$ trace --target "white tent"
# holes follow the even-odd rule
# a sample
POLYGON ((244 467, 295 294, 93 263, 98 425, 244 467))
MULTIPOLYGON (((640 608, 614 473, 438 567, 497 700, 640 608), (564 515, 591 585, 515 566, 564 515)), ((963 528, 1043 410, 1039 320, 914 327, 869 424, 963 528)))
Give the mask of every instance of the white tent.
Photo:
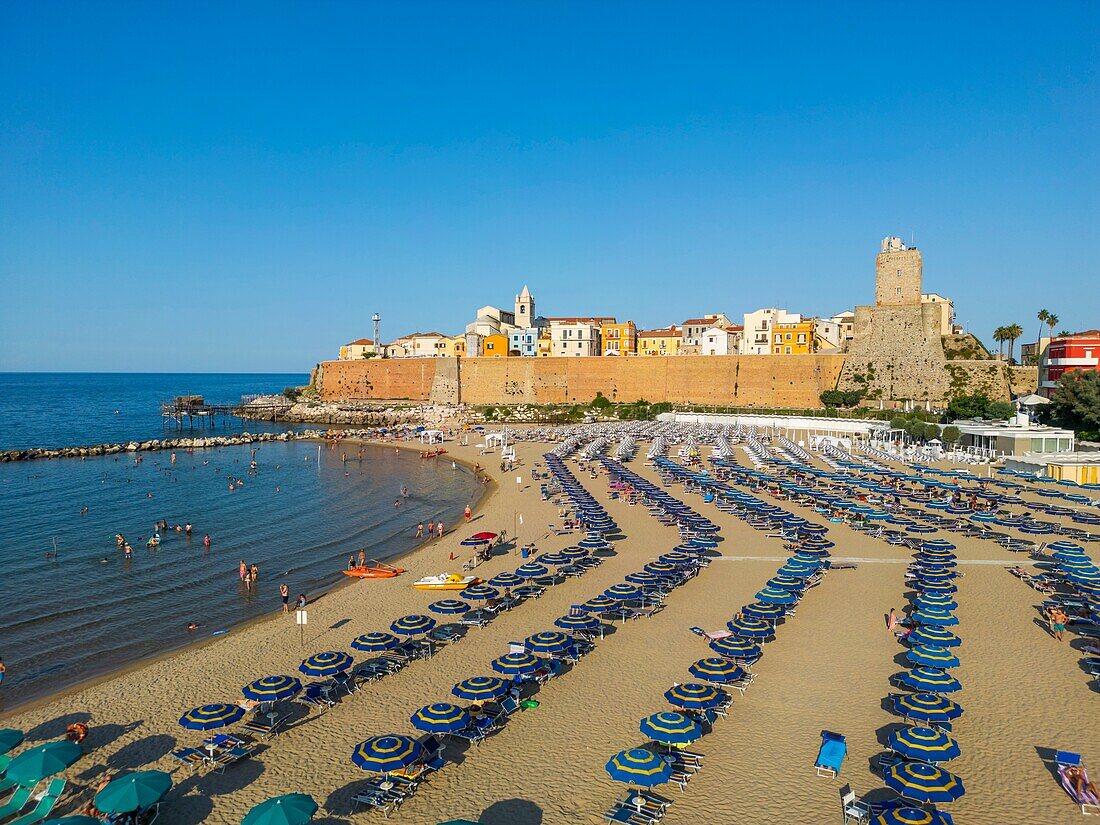
POLYGON ((442 443, 444 440, 444 434, 442 430, 435 429, 437 430, 426 430, 422 431, 418 434, 419 440, 423 443, 431 444, 442 443))

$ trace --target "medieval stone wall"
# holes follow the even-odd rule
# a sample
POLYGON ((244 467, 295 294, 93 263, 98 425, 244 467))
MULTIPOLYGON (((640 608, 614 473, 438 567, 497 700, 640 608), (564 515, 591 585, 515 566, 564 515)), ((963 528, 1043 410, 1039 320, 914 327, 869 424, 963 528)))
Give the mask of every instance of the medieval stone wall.
POLYGON ((506 404, 588 403, 600 392, 612 401, 631 402, 643 398, 651 402, 665 402, 768 407, 817 408, 822 390, 835 388, 845 358, 841 353, 816 355, 547 358, 445 358, 364 360, 325 362, 320 366, 317 382, 323 401, 341 401, 397 399, 428 400, 438 403, 506 404))

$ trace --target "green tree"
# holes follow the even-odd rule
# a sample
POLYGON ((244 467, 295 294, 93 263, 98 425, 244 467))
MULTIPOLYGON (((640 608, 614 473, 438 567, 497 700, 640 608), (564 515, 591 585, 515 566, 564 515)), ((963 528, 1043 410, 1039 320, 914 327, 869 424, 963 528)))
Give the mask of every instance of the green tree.
POLYGON ((991 401, 988 406, 984 417, 993 420, 1005 420, 1015 415, 1016 409, 1012 403, 1003 401, 991 401))
POLYGON ((1051 337, 1055 336, 1054 335, 1054 330, 1060 320, 1056 314, 1050 313, 1047 318, 1046 322, 1050 330, 1051 337))
POLYGON ((923 436, 926 440, 930 440, 934 438, 941 438, 941 433, 939 425, 931 422, 925 422, 923 425, 923 436))
POLYGON ((960 439, 961 435, 959 428, 953 425, 948 425, 943 428, 940 437, 946 444, 954 444, 960 439))
POLYGON ((918 440, 922 440, 926 438, 925 423, 917 419, 908 420, 904 428, 907 434, 913 438, 918 440))
POLYGON ((1017 323, 1013 323, 1005 328, 1005 334, 1009 344, 1009 363, 1014 363, 1014 347, 1015 343, 1023 334, 1023 328, 1017 323))
POLYGON ((893 430, 905 430, 908 422, 904 417, 896 416, 890 419, 890 428, 893 430))
POLYGON ((1100 434, 1100 372, 1092 371, 1073 370, 1062 375, 1052 397, 1052 411, 1054 419, 1063 426, 1075 430, 1079 436, 1092 440, 1100 434))
POLYGON ((1036 316, 1040 323, 1039 333, 1037 338, 1037 342, 1041 339, 1043 326, 1047 324, 1050 317, 1050 312, 1045 308, 1038 311, 1037 316, 1036 316))
POLYGON ((819 397, 823 405, 827 408, 835 408, 843 405, 845 393, 839 390, 833 389, 822 391, 819 397))
POLYGON ((993 333, 993 338, 999 345, 999 355, 1003 360, 1004 354, 1004 344, 1007 339, 1006 331, 1006 327, 1002 326, 996 328, 993 333))
POLYGON ((297 387, 288 386, 283 389, 283 396, 293 403, 298 400, 302 392, 301 388, 297 387))
POLYGON ((602 392, 597 391, 596 395, 590 406, 601 411, 606 409, 612 406, 612 402, 603 395, 602 392))

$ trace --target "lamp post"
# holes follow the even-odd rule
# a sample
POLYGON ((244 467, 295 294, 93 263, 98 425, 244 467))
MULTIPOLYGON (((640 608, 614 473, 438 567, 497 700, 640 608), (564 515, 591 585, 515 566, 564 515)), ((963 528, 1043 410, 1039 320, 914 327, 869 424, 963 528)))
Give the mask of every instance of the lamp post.
POLYGON ((380 315, 376 312, 372 315, 372 319, 374 326, 374 350, 376 355, 380 355, 381 351, 381 347, 379 335, 380 315))

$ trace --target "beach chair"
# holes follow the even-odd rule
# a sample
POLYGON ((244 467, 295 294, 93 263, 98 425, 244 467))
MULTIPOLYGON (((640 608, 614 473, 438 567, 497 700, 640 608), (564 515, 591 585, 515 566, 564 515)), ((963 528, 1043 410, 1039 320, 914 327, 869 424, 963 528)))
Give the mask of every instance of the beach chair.
POLYGON ((9 821, 8 825, 31 825, 47 818, 50 814, 65 791, 66 785, 65 779, 55 778, 50 780, 44 793, 37 797, 38 803, 29 813, 9 821))
POLYGON ((457 628, 452 625, 443 625, 434 629, 429 635, 435 641, 445 644, 452 643, 463 638, 462 632, 457 628))
POLYGON ((192 774, 197 770, 207 766, 207 754, 196 748, 181 748, 170 753, 170 756, 182 765, 187 767, 192 774))
POLYGON ((295 699, 298 703, 317 710, 319 715, 335 705, 335 701, 328 697, 324 692, 320 684, 309 684, 305 688, 295 699))
POLYGON ((29 788, 19 784, 12 795, 0 808, 0 820, 19 814, 23 809, 31 798, 34 793, 35 787, 29 788))
POLYGON ((845 785, 840 790, 844 825, 851 823, 865 823, 870 821, 872 814, 872 809, 870 805, 857 797, 856 793, 851 789, 850 785, 845 785))
POLYGON ((238 745, 225 750, 216 756, 213 761, 213 768, 219 772, 224 772, 225 768, 236 763, 252 756, 254 752, 254 749, 238 745))
POLYGON ((354 692, 358 691, 359 687, 353 675, 345 671, 341 671, 333 675, 330 680, 331 687, 342 689, 349 696, 354 692))
POLYGON ((1069 772, 1079 770, 1081 775, 1081 784, 1086 787, 1089 783, 1089 778, 1081 755, 1071 752, 1057 751, 1054 756, 1054 762, 1062 785, 1068 795, 1080 806, 1082 815, 1100 815, 1100 797, 1087 791, 1083 791, 1079 793, 1071 777, 1069 772))
POLYGON ((815 764, 816 775, 820 777, 839 777, 842 763, 846 755, 847 748, 845 735, 824 730, 820 733, 822 741, 815 764))
POLYGON ((242 725, 243 728, 265 739, 269 739, 277 736, 281 729, 289 719, 289 715, 284 715, 280 717, 269 717, 266 715, 258 715, 242 725))

